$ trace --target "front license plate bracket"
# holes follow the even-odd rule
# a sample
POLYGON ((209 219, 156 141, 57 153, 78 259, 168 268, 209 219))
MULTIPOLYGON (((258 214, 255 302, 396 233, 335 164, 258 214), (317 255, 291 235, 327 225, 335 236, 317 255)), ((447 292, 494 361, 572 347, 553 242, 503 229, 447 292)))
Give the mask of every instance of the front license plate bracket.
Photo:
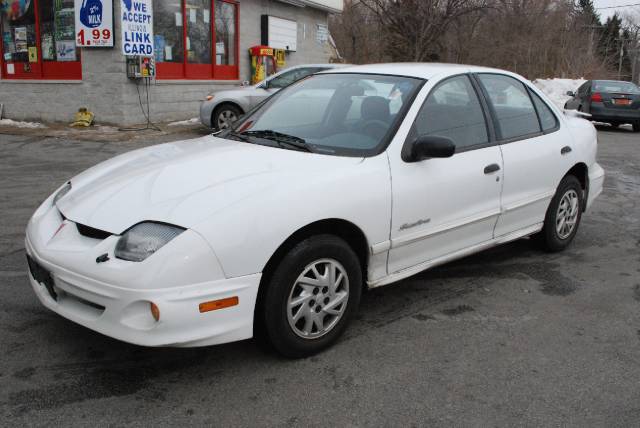
POLYGON ((57 301, 58 296, 54 288, 54 282, 52 277, 49 271, 48 271, 39 264, 31 257, 27 254, 27 261, 30 273, 33 278, 39 283, 46 288, 48 294, 52 297, 54 301, 57 301))

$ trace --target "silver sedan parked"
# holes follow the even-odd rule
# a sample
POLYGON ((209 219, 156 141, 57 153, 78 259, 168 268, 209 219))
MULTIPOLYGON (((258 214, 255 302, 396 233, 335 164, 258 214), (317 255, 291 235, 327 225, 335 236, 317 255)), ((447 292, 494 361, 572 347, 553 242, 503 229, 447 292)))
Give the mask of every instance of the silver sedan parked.
POLYGON ((257 84, 238 87, 233 89, 219 91, 208 95, 201 105, 200 110, 200 120, 206 126, 218 130, 225 129, 242 115, 265 99, 279 90, 309 75, 332 68, 344 67, 346 64, 309 64, 290 67, 275 74, 257 84))

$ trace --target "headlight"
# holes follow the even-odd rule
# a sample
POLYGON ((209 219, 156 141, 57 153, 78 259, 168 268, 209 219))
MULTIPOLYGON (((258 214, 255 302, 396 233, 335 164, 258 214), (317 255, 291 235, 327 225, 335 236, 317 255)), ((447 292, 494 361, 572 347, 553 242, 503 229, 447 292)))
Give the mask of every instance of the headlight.
POLYGON ((160 223, 150 222, 143 222, 132 227, 121 236, 116 245, 115 252, 115 257, 125 260, 137 262, 143 261, 184 231, 185 229, 180 227, 160 223))
POLYGON ((71 182, 67 182, 55 195, 53 199, 53 205, 57 205, 55 204, 70 191, 72 187, 71 182))

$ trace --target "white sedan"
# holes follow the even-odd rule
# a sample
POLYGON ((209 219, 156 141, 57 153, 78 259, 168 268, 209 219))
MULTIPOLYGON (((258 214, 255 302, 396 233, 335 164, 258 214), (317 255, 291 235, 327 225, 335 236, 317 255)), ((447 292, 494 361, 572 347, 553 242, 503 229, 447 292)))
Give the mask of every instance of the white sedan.
POLYGON ((602 190, 604 171, 596 161, 597 138, 594 127, 583 119, 566 116, 524 78, 506 71, 468 66, 433 64, 391 64, 350 67, 314 75, 279 92, 229 129, 215 136, 154 146, 121 155, 81 173, 62 186, 39 207, 27 226, 26 245, 32 289, 46 307, 73 321, 116 339, 147 346, 199 346, 217 344, 259 336, 285 356, 302 357, 325 349, 339 337, 355 313, 363 290, 392 283, 434 266, 509 241, 532 235, 545 249, 556 252, 568 246, 577 233, 581 217, 602 190))

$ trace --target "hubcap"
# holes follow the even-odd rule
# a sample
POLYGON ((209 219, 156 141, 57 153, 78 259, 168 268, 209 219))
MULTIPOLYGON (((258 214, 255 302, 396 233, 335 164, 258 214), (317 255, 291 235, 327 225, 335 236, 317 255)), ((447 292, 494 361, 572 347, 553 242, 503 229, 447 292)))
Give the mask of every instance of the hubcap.
POLYGON ((579 198, 577 192, 571 188, 562 196, 556 216, 556 229, 558 237, 563 240, 568 238, 572 233, 576 226, 579 212, 579 198))
POLYGON ((303 271, 296 280, 291 290, 287 303, 287 318, 290 326, 296 335, 306 339, 314 339, 324 336, 335 327, 342 317, 347 307, 349 288, 348 276, 345 269, 338 261, 331 259, 322 259, 313 262, 305 267, 303 271))
POLYGON ((222 130, 223 129, 227 129, 231 124, 237 120, 237 116, 236 115, 233 111, 229 110, 223 110, 218 116, 217 121, 218 129, 222 130))

